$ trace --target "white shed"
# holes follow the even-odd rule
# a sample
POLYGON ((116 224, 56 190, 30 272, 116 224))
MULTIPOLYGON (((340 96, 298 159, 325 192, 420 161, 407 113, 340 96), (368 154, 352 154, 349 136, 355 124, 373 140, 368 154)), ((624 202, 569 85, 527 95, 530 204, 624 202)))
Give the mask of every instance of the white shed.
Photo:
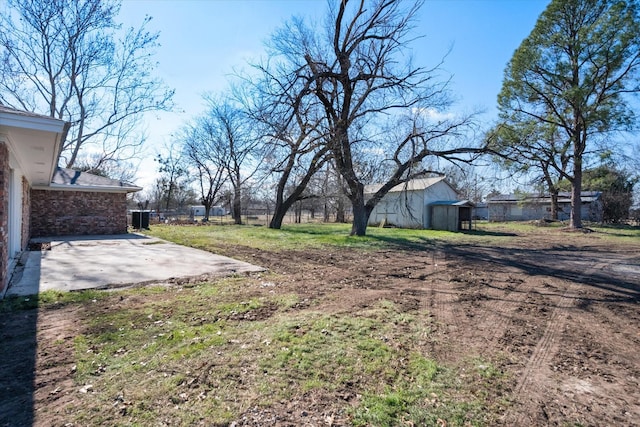
MULTIPOLYGON (((431 204, 438 201, 458 201, 458 195, 451 185, 447 183, 444 177, 437 177, 433 178, 421 178, 412 180, 394 187, 386 194, 373 210, 369 219, 369 225, 386 224, 404 228, 433 228, 431 219, 432 213, 431 204)), ((382 185, 376 184, 365 187, 365 198, 370 198, 382 185)))

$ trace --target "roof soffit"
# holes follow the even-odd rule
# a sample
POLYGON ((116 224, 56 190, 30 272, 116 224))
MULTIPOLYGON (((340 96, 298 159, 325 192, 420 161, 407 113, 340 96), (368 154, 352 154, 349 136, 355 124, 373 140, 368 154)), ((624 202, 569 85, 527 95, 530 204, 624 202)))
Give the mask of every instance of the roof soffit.
POLYGON ((4 139, 7 143, 23 174, 32 185, 48 185, 55 170, 61 143, 61 138, 66 122, 48 117, 10 112, 3 110, 0 113, 0 133, 4 135, 4 139))

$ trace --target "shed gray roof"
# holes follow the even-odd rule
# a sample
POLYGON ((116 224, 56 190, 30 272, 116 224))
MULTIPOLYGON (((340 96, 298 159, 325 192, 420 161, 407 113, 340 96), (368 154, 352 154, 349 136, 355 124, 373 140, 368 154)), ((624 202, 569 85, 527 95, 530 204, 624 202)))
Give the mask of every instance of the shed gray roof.
POLYGON ((71 169, 58 167, 53 177, 51 185, 51 189, 62 189, 88 191, 119 192, 135 192, 141 190, 142 188, 126 182, 108 178, 89 173, 71 169))
MULTIPOLYGON (((439 177, 417 178, 408 181, 404 183, 399 184, 393 187, 389 191, 390 193, 408 191, 423 190, 430 187, 435 184, 446 179, 443 175, 439 177)), ((372 184, 370 185, 366 185, 364 191, 365 194, 372 194, 377 192, 384 184, 372 184)))

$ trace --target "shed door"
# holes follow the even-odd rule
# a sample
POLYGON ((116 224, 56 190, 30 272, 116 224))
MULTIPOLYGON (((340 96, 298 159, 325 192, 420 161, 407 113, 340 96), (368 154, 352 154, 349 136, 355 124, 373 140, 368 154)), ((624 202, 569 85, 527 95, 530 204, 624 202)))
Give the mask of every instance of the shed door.
POLYGON ((454 206, 433 206, 432 224, 432 228, 438 230, 458 231, 458 208, 454 206))

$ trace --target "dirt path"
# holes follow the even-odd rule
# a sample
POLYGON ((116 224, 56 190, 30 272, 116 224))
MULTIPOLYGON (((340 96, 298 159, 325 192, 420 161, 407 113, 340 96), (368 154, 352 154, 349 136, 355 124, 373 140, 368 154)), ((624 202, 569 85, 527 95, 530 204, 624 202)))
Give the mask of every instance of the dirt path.
POLYGON ((622 250, 605 246, 579 247, 537 246, 527 249, 523 246, 505 249, 473 247, 473 251, 454 249, 449 254, 460 261, 457 267, 459 281, 467 284, 458 299, 472 322, 466 325, 473 333, 452 338, 468 345, 486 345, 486 351, 495 354, 504 353, 512 365, 504 367, 514 375, 515 383, 510 398, 514 403, 502 419, 504 425, 553 425, 575 423, 586 425, 636 425, 640 419, 640 393, 638 388, 640 359, 633 349, 640 348, 638 313, 640 290, 640 261, 638 248, 622 250))
MULTIPOLYGON (((308 299, 323 299, 322 309, 344 313, 370 304, 377 299, 387 298, 430 313, 435 319, 437 342, 428 350, 446 364, 453 364, 471 354, 502 361, 501 368, 510 376, 512 386, 506 398, 512 403, 501 419, 502 425, 562 425, 566 424, 631 426, 640 424, 640 285, 640 244, 618 247, 594 238, 559 233, 555 236, 515 236, 509 247, 481 246, 444 246, 405 251, 383 251, 364 255, 347 251, 328 255, 321 251, 291 254, 279 258, 267 253, 252 256, 257 262, 289 277, 291 289, 300 289, 301 282, 308 299)), ((236 251, 237 256, 247 256, 241 249, 236 251)))
MULTIPOLYGON (((268 268, 277 274, 280 283, 268 292, 298 293, 301 310, 313 301, 321 310, 338 314, 354 311, 374 304, 382 298, 392 300, 409 312, 417 313, 433 323, 434 339, 425 343, 425 350, 443 363, 453 366, 466 357, 480 357, 495 361, 508 376, 509 387, 503 392, 507 410, 500 417, 501 425, 610 425, 631 426, 640 424, 640 268, 640 244, 617 247, 600 240, 559 234, 545 237, 525 236, 514 237, 508 247, 473 245, 426 247, 409 250, 385 250, 365 253, 346 250, 313 250, 277 254, 240 247, 228 248, 227 254, 268 268)), ((52 420, 64 420, 64 406, 77 392, 73 379, 73 338, 81 328, 82 309, 55 308, 16 312, 1 318, 0 382, 3 398, 0 404, 0 425, 51 425, 52 420), (20 408, 32 404, 36 410, 25 418, 20 408)), ((315 402, 321 407, 332 406, 334 402, 315 402)))

